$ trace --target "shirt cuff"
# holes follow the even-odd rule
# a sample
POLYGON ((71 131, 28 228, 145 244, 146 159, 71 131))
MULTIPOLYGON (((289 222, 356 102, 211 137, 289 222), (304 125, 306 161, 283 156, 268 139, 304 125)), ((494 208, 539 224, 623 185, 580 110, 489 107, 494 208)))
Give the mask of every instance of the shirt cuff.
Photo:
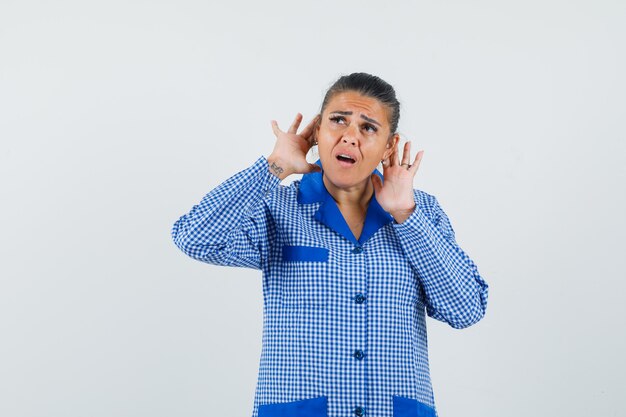
POLYGON ((410 216, 401 223, 397 223, 394 219, 393 227, 400 231, 404 231, 413 229, 424 230, 429 227, 432 227, 432 223, 430 221, 423 212, 416 201, 416 206, 410 216))
POLYGON ((269 163, 265 156, 260 156, 251 167, 252 171, 256 174, 258 174, 258 178, 262 189, 263 196, 266 196, 270 194, 272 190, 276 188, 282 180, 273 174, 272 174, 269 168, 269 163))

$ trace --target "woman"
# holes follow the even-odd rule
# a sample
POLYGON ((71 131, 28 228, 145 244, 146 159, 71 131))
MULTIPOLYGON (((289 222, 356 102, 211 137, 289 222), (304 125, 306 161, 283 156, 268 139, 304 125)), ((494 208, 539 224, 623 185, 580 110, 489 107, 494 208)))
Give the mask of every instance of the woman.
POLYGON ((398 151, 399 104, 393 88, 380 78, 364 73, 355 73, 339 78, 326 94, 319 114, 298 134, 302 117, 299 113, 286 133, 271 121, 277 139, 272 153, 220 184, 174 224, 171 234, 177 246, 191 258, 216 265, 248 267, 262 270, 264 310, 263 343, 252 417, 437 416, 429 372, 425 315, 447 322, 454 328, 465 328, 484 317, 489 289, 470 257, 456 244, 452 226, 434 196, 413 188, 413 180, 423 155, 423 150, 410 162, 410 141, 405 144, 401 160, 398 151), (304 157, 313 145, 317 145, 320 159, 312 165, 304 157), (284 187, 278 183, 292 173, 304 173, 302 179, 284 187), (383 175, 375 168, 382 162, 383 175))

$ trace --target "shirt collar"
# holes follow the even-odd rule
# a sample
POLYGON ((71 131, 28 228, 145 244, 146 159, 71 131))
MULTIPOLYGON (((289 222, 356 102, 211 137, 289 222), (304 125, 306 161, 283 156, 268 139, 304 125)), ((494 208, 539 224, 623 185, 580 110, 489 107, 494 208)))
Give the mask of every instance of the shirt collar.
MULTIPOLYGON (((333 198, 327 190, 322 179, 323 172, 314 172, 312 173, 304 174, 300 182, 297 197, 298 204, 308 204, 320 202, 322 203, 316 212, 314 218, 321 223, 325 225, 353 243, 360 246, 368 239, 376 233, 380 228, 393 221, 393 217, 380 206, 373 194, 369 203, 363 228, 358 241, 351 231, 333 198)), ((384 181, 384 176, 375 168, 374 173, 384 181)), ((321 160, 314 162, 322 168, 321 160)))

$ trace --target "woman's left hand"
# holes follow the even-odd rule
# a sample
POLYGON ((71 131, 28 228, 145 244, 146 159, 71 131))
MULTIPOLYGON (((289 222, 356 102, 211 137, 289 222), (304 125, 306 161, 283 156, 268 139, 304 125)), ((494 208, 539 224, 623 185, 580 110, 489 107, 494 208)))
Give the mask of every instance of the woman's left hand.
POLYGON ((419 167, 424 151, 420 150, 417 154, 413 163, 409 165, 411 141, 405 143, 401 162, 400 163, 397 142, 395 144, 392 152, 387 159, 382 161, 384 182, 376 174, 372 174, 371 178, 374 189, 376 199, 383 209, 391 214, 397 223, 401 223, 409 217, 413 212, 415 208, 415 204, 413 186, 413 179, 419 167))

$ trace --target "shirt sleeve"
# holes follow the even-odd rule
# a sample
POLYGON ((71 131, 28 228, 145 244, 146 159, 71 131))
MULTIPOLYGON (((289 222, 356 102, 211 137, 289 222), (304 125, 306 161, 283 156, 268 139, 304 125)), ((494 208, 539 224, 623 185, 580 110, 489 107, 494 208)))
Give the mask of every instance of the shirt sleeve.
POLYGON ((176 246, 187 255, 197 260, 215 265, 245 267, 261 270, 268 256, 269 238, 274 229, 271 215, 264 199, 280 183, 280 179, 269 171, 269 165, 266 158, 262 156, 256 160, 254 164, 232 176, 212 190, 186 214, 182 215, 173 225, 171 235, 176 246))
POLYGON ((451 327, 459 329, 467 327, 479 321, 485 314, 488 295, 488 285, 480 275, 476 266, 466 253, 456 244, 454 231, 448 218, 435 197, 431 196, 431 207, 423 207, 415 191, 416 209, 404 222, 399 224, 394 222, 393 226, 401 242, 403 249, 420 281, 425 294, 427 314, 431 317, 448 323, 451 327))

